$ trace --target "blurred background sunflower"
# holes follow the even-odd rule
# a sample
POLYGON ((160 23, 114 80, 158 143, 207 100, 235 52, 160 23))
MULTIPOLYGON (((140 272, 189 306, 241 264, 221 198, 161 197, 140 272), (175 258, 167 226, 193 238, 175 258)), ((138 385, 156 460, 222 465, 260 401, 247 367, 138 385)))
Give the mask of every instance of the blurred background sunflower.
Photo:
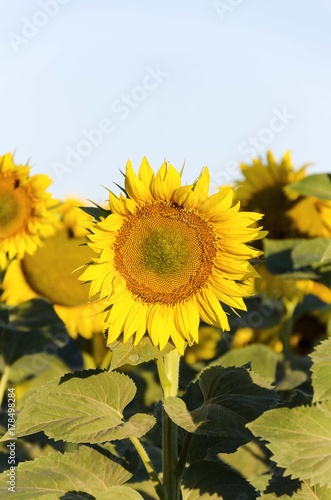
MULTIPOLYGON (((317 314, 320 309, 325 309, 326 305, 331 303, 331 292, 328 280, 307 269, 299 269, 295 274, 292 269, 282 271, 282 257, 280 252, 277 263, 274 259, 272 266, 268 256, 268 242, 274 240, 288 242, 289 253, 296 239, 330 238, 331 216, 331 201, 304 195, 294 189, 293 184, 307 177, 307 163, 296 171, 292 163, 290 153, 286 152, 278 163, 271 151, 267 151, 266 160, 259 158, 253 159, 252 164, 240 164, 244 180, 236 182, 236 196, 241 202, 243 209, 251 210, 264 214, 264 227, 268 232, 267 239, 252 244, 265 251, 265 255, 256 267, 261 278, 253 280, 255 293, 284 304, 285 315, 274 327, 258 329, 249 327, 241 328, 236 332, 231 347, 237 347, 242 344, 256 342, 268 344, 278 351, 283 350, 284 342, 289 349, 300 351, 296 346, 304 343, 303 336, 307 334, 296 331, 296 323, 302 316, 298 316, 296 309, 301 303, 314 302, 317 314)), ((313 350, 314 342, 314 335, 312 332, 309 344, 313 350)), ((320 329, 317 328, 315 337, 320 339, 320 329)), ((285 247, 278 247, 286 252, 285 247)))
POLYGON ((3 291, 1 299, 8 305, 16 305, 22 302, 38 297, 42 297, 50 301, 54 306, 55 311, 65 324, 70 335, 75 338, 79 335, 87 339, 91 338, 94 333, 102 332, 100 325, 100 319, 97 314, 100 310, 100 303, 89 301, 88 296, 88 285, 79 282, 77 278, 81 271, 81 267, 96 254, 86 245, 87 241, 88 227, 91 223, 92 217, 79 208, 83 203, 76 199, 68 199, 58 206, 52 217, 57 217, 58 222, 55 233, 44 241, 42 246, 35 251, 33 255, 25 255, 23 259, 12 261, 8 268, 3 281, 3 291))
POLYGON ((12 259, 17 258, 21 259, 26 255, 32 255, 41 244, 42 240, 54 234, 57 223, 57 218, 53 208, 60 203, 45 191, 52 182, 48 176, 41 174, 30 176, 30 167, 26 165, 15 165, 11 152, 0 157, 0 269, 4 269, 12 259))
POLYGON ((313 237, 317 236, 330 237, 331 233, 331 201, 323 200, 310 196, 304 196, 293 190, 290 185, 307 176, 308 163, 297 170, 294 170, 289 150, 278 163, 269 149, 264 162, 261 158, 254 158, 251 164, 241 163, 240 167, 245 180, 236 182, 236 195, 241 204, 243 209, 264 214, 263 224, 268 233, 268 238, 275 239, 313 237))

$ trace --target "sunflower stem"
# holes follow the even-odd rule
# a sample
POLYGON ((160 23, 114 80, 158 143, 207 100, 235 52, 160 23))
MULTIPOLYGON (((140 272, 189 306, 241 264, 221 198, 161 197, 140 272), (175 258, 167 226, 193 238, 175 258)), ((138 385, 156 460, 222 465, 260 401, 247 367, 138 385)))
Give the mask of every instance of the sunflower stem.
MULTIPOLYGON (((168 500, 180 500, 180 477, 177 470, 178 460, 178 428, 163 409, 163 433, 162 437, 163 467, 163 484, 166 491, 168 500)), ((173 349, 157 361, 157 366, 161 385, 163 390, 164 400, 168 397, 173 396, 177 396, 178 388, 180 355, 177 349, 173 349)))
POLYGON ((3 374, 0 381, 0 408, 1 408, 4 397, 8 382, 11 368, 10 365, 5 365, 4 369, 3 374))
POLYGON ((164 487, 161 482, 155 470, 150 458, 145 449, 139 440, 136 436, 129 436, 132 443, 139 455, 152 482, 156 492, 161 500, 167 500, 167 494, 164 487))
POLYGON ((192 439, 193 435, 192 433, 187 433, 185 437, 181 452, 179 458, 177 466, 177 474, 180 478, 181 477, 184 471, 187 459, 188 454, 192 439))
POLYGON ((298 300, 286 300, 285 302, 286 312, 282 321, 282 326, 280 336, 283 346, 283 352, 290 352, 291 346, 291 336, 293 331, 294 315, 294 311, 298 303, 298 300))

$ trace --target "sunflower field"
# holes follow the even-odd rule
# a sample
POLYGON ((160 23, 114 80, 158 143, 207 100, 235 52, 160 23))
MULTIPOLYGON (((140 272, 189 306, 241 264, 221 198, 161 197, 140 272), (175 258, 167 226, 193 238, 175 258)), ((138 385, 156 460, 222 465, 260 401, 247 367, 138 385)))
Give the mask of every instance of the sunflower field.
MULTIPOLYGON (((241 166, 242 178, 211 192, 209 169, 205 166, 191 184, 182 184, 182 172, 166 161, 155 171, 144 157, 138 170, 128 160, 121 185, 106 192, 107 200, 102 206, 79 198, 55 199, 51 193, 51 179, 45 175, 32 175, 29 165, 17 165, 11 152, 0 157, 0 437, 0 495, 1 499, 86 500, 212 500, 331 500, 331 193, 331 174, 309 174, 309 165, 294 168, 289 151, 278 161, 269 150, 266 155, 241 166)), ((104 179, 108 189, 113 179, 104 179)))

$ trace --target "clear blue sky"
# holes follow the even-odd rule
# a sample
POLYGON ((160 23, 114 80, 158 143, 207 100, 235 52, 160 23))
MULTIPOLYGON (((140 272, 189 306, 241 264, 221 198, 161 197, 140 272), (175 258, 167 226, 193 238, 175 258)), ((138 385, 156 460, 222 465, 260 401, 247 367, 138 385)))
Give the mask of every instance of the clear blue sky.
POLYGON ((34 173, 46 173, 54 179, 51 191, 57 198, 74 194, 101 202, 107 196, 101 185, 112 188, 113 182, 122 183, 121 173, 129 157, 137 168, 144 154, 154 168, 159 167, 165 158, 179 168, 186 162, 184 181, 191 182, 206 164, 211 169, 213 186, 239 177, 238 162, 247 161, 271 148, 278 158, 289 148, 297 167, 306 162, 314 162, 311 172, 331 171, 329 146, 331 135, 331 2, 327 0, 188 0, 163 2, 148 0, 24 0, 0 0, 0 96, 1 100, 0 155, 14 150, 17 162, 31 161, 34 173))

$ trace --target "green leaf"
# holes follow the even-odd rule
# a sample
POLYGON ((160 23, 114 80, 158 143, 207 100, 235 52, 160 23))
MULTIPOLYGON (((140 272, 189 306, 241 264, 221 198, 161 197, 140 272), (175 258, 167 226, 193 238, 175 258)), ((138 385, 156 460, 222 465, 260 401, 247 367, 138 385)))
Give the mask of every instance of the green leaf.
POLYGON ((272 473, 271 478, 269 475, 269 481, 266 487, 262 490, 266 494, 276 494, 276 496, 281 497, 284 495, 292 496, 295 492, 299 491, 302 485, 301 481, 295 477, 295 479, 285 474, 285 470, 274 465, 273 463, 272 466, 269 461, 269 466, 271 466, 272 473))
MULTIPOLYGON (((49 437, 75 443, 85 442, 94 443, 102 443, 110 440, 121 439, 133 435, 140 437, 153 427, 156 421, 153 416, 142 414, 136 414, 127 421, 124 420, 123 413, 124 408, 131 402, 136 392, 136 388, 133 382, 128 376, 115 372, 104 372, 88 376, 89 372, 78 372, 67 380, 56 379, 43 386, 30 397, 19 415, 16 424, 16 438, 43 430, 49 437)), ((9 439, 12 437, 7 433, 2 439, 9 439)))
MULTIPOLYGON (((144 499, 153 500, 159 500, 159 497, 155 490, 155 489, 151 481, 149 479, 144 481, 134 482, 132 479, 130 482, 130 486, 137 491, 141 493, 144 499)), ((120 500, 119 497, 118 500, 120 500)))
MULTIPOLYGON (((212 446, 218 446, 218 451, 233 452, 241 445, 251 440, 252 436, 245 427, 247 422, 253 420, 264 411, 275 405, 278 400, 277 395, 274 390, 255 384, 251 378, 252 374, 245 369, 241 368, 214 366, 204 370, 197 382, 191 384, 183 397, 185 403, 191 416, 192 422, 190 422, 186 408, 176 402, 174 407, 174 400, 169 400, 173 407, 165 406, 166 410, 171 418, 179 425, 192 432, 192 423, 196 426, 195 435, 215 436, 220 440, 212 446)), ((198 439, 199 454, 201 446, 198 439)), ((191 446, 195 447, 194 438, 191 446)))
POLYGON ((194 433, 190 448, 190 456, 193 462, 198 458, 205 458, 210 452, 206 450, 214 449, 214 456, 220 451, 232 452, 237 449, 240 444, 246 443, 252 439, 252 434, 245 427, 247 420, 229 409, 219 406, 210 404, 202 406, 190 412, 187 409, 184 402, 178 398, 168 397, 165 402, 165 410, 171 419, 180 427, 191 433, 194 433))
POLYGON ((22 356, 46 350, 55 354, 60 355, 62 349, 71 342, 70 346, 74 352, 79 352, 76 344, 70 339, 63 323, 56 314, 52 306, 48 301, 41 299, 34 299, 29 301, 8 309, 8 315, 7 322, 0 318, 0 351, 4 359, 5 364, 10 365, 22 356))
POLYGON ((126 500, 143 500, 143 498, 138 492, 131 488, 126 486, 113 486, 105 491, 98 495, 95 500, 119 500, 121 497, 126 500))
POLYGON ((247 425, 254 435, 268 441, 267 446, 273 454, 273 460, 281 467, 286 469, 286 473, 301 480, 308 480, 312 486, 317 484, 331 486, 330 472, 331 468, 331 401, 308 407, 282 408, 270 410, 253 422, 247 425))
MULTIPOLYGON (((236 452, 230 454, 220 453, 218 456, 220 459, 234 470, 240 471, 241 474, 251 482, 253 478, 259 478, 263 479, 265 489, 268 483, 267 475, 270 471, 270 466, 268 463, 267 455, 268 451, 261 447, 259 443, 252 441, 238 448, 236 452)), ((256 489, 256 484, 253 485, 256 489)))
POLYGON ((49 372, 53 373, 53 377, 46 379, 45 377, 45 382, 48 381, 57 376, 63 375, 68 372, 68 366, 59 358, 57 356, 48 354, 43 352, 32 354, 24 355, 15 361, 10 370, 10 382, 16 385, 24 381, 25 379, 33 377, 35 378, 39 375, 45 372, 49 372))
POLYGON ((321 265, 323 265, 330 262, 331 260, 331 242, 329 239, 329 243, 327 247, 326 247, 324 252, 322 256, 321 257, 321 265))
POLYGON ((284 365, 285 373, 283 378, 277 383, 276 388, 277 391, 290 391, 298 387, 302 384, 308 379, 308 375, 304 371, 298 370, 293 370, 288 366, 284 365))
POLYGON ((259 386, 253 382, 250 373, 246 369, 233 367, 224 368, 220 366, 205 369, 202 373, 199 379, 199 386, 204 398, 205 404, 217 404, 228 408, 242 416, 249 421, 255 419, 259 415, 277 403, 277 396, 275 391, 259 386))
POLYGON ((208 404, 194 410, 191 413, 193 420, 197 426, 195 434, 199 435, 216 436, 224 440, 223 447, 230 447, 230 452, 237 448, 239 444, 245 443, 251 440, 252 436, 245 427, 247 420, 243 417, 234 411, 224 407, 212 404, 208 404))
POLYGON ((318 485, 317 485, 312 488, 312 490, 318 499, 319 500, 327 500, 331 499, 331 489, 325 486, 322 487, 318 485))
POLYGON ((231 310, 229 312, 229 321, 231 329, 235 330, 239 328, 243 328, 247 327, 254 328, 269 328, 278 324, 285 311, 283 303, 279 300, 271 299, 261 295, 245 299, 245 303, 247 307, 247 311, 240 311, 240 317, 231 310))
POLYGON ((57 500, 67 493, 81 492, 96 497, 113 486, 121 485, 129 480, 132 476, 125 462, 118 459, 114 460, 104 454, 85 446, 81 446, 75 453, 56 453, 30 461, 20 463, 15 470, 16 490, 14 494, 8 490, 8 476, 6 472, 0 475, 0 495, 3 500, 15 498, 17 500, 57 500))
MULTIPOLYGON (((112 357, 110 367, 111 370, 116 369, 126 364, 133 365, 137 365, 155 359, 162 357, 160 351, 156 346, 154 346, 149 338, 146 337, 141 340, 137 346, 133 346, 133 340, 129 339, 125 344, 117 341, 108 346, 112 351, 112 357)), ((162 351, 162 355, 167 352, 167 348, 162 351)), ((170 351, 170 343, 168 347, 170 351)))
POLYGON ((264 256, 266 259, 266 266, 269 271, 273 274, 282 274, 290 272, 293 270, 293 263, 291 255, 292 250, 298 242, 298 239, 291 239, 277 240, 266 238, 263 240, 264 244, 264 256))
POLYGON ((246 346, 242 348, 230 350, 224 355, 212 362, 212 366, 217 365, 221 365, 225 367, 233 366, 240 367, 249 363, 253 372, 258 374, 265 378, 270 383, 274 382, 276 378, 276 373, 277 365, 283 357, 267 346, 258 344, 251 344, 253 345, 246 346))
POLYGON ((198 424, 194 422, 191 413, 188 411, 184 401, 178 397, 167 397, 164 402, 164 408, 169 417, 180 427, 191 433, 195 432, 198 428, 198 424))
POLYGON ((96 221, 100 221, 103 218, 105 218, 112 213, 111 210, 104 209, 104 208, 100 206, 96 203, 92 201, 92 203, 96 206, 92 207, 79 207, 80 209, 89 215, 93 217, 96 221))
POLYGON ((201 460, 190 465, 184 473, 182 480, 182 494, 183 500, 214 500, 218 499, 229 500, 243 500, 248 499, 253 500, 257 497, 257 493, 253 487, 239 474, 220 462, 207 461, 201 460))
POLYGON ((308 239, 290 239, 280 240, 264 239, 264 253, 266 260, 266 267, 272 274, 281 275, 285 278, 296 279, 318 279, 322 277, 325 278, 325 273, 331 269, 331 240, 328 238, 317 237, 308 239))
POLYGON ((330 500, 331 496, 331 491, 329 488, 316 486, 312 487, 305 482, 303 482, 300 489, 288 495, 286 494, 280 496, 274 493, 270 493, 264 494, 259 498, 262 500, 330 500))
POLYGON ((306 177, 298 181, 287 186, 287 189, 291 189, 296 191, 303 195, 310 196, 325 200, 331 200, 331 174, 325 173, 321 174, 313 174, 306 177))
POLYGON ((311 368, 312 376, 312 382, 314 390, 313 402, 331 400, 331 386, 330 382, 331 378, 331 339, 327 339, 319 344, 314 351, 310 356, 313 361, 313 364, 311 368))
POLYGON ((63 363, 61 359, 56 356, 43 353, 37 353, 31 355, 23 356, 16 361, 12 366, 10 372, 10 380, 14 385, 22 383, 24 386, 19 387, 20 395, 17 401, 16 410, 20 411, 25 405, 26 400, 37 390, 48 382, 65 374, 68 372, 68 366, 63 363), (23 381, 22 382, 23 375, 29 378, 23 381))
POLYGON ((299 240, 292 250, 291 256, 293 263, 294 269, 298 269, 306 267, 317 268, 321 267, 322 263, 324 265, 328 263, 331 259, 331 243, 330 239, 324 238, 318 237, 320 238, 315 238, 303 240, 299 240))

